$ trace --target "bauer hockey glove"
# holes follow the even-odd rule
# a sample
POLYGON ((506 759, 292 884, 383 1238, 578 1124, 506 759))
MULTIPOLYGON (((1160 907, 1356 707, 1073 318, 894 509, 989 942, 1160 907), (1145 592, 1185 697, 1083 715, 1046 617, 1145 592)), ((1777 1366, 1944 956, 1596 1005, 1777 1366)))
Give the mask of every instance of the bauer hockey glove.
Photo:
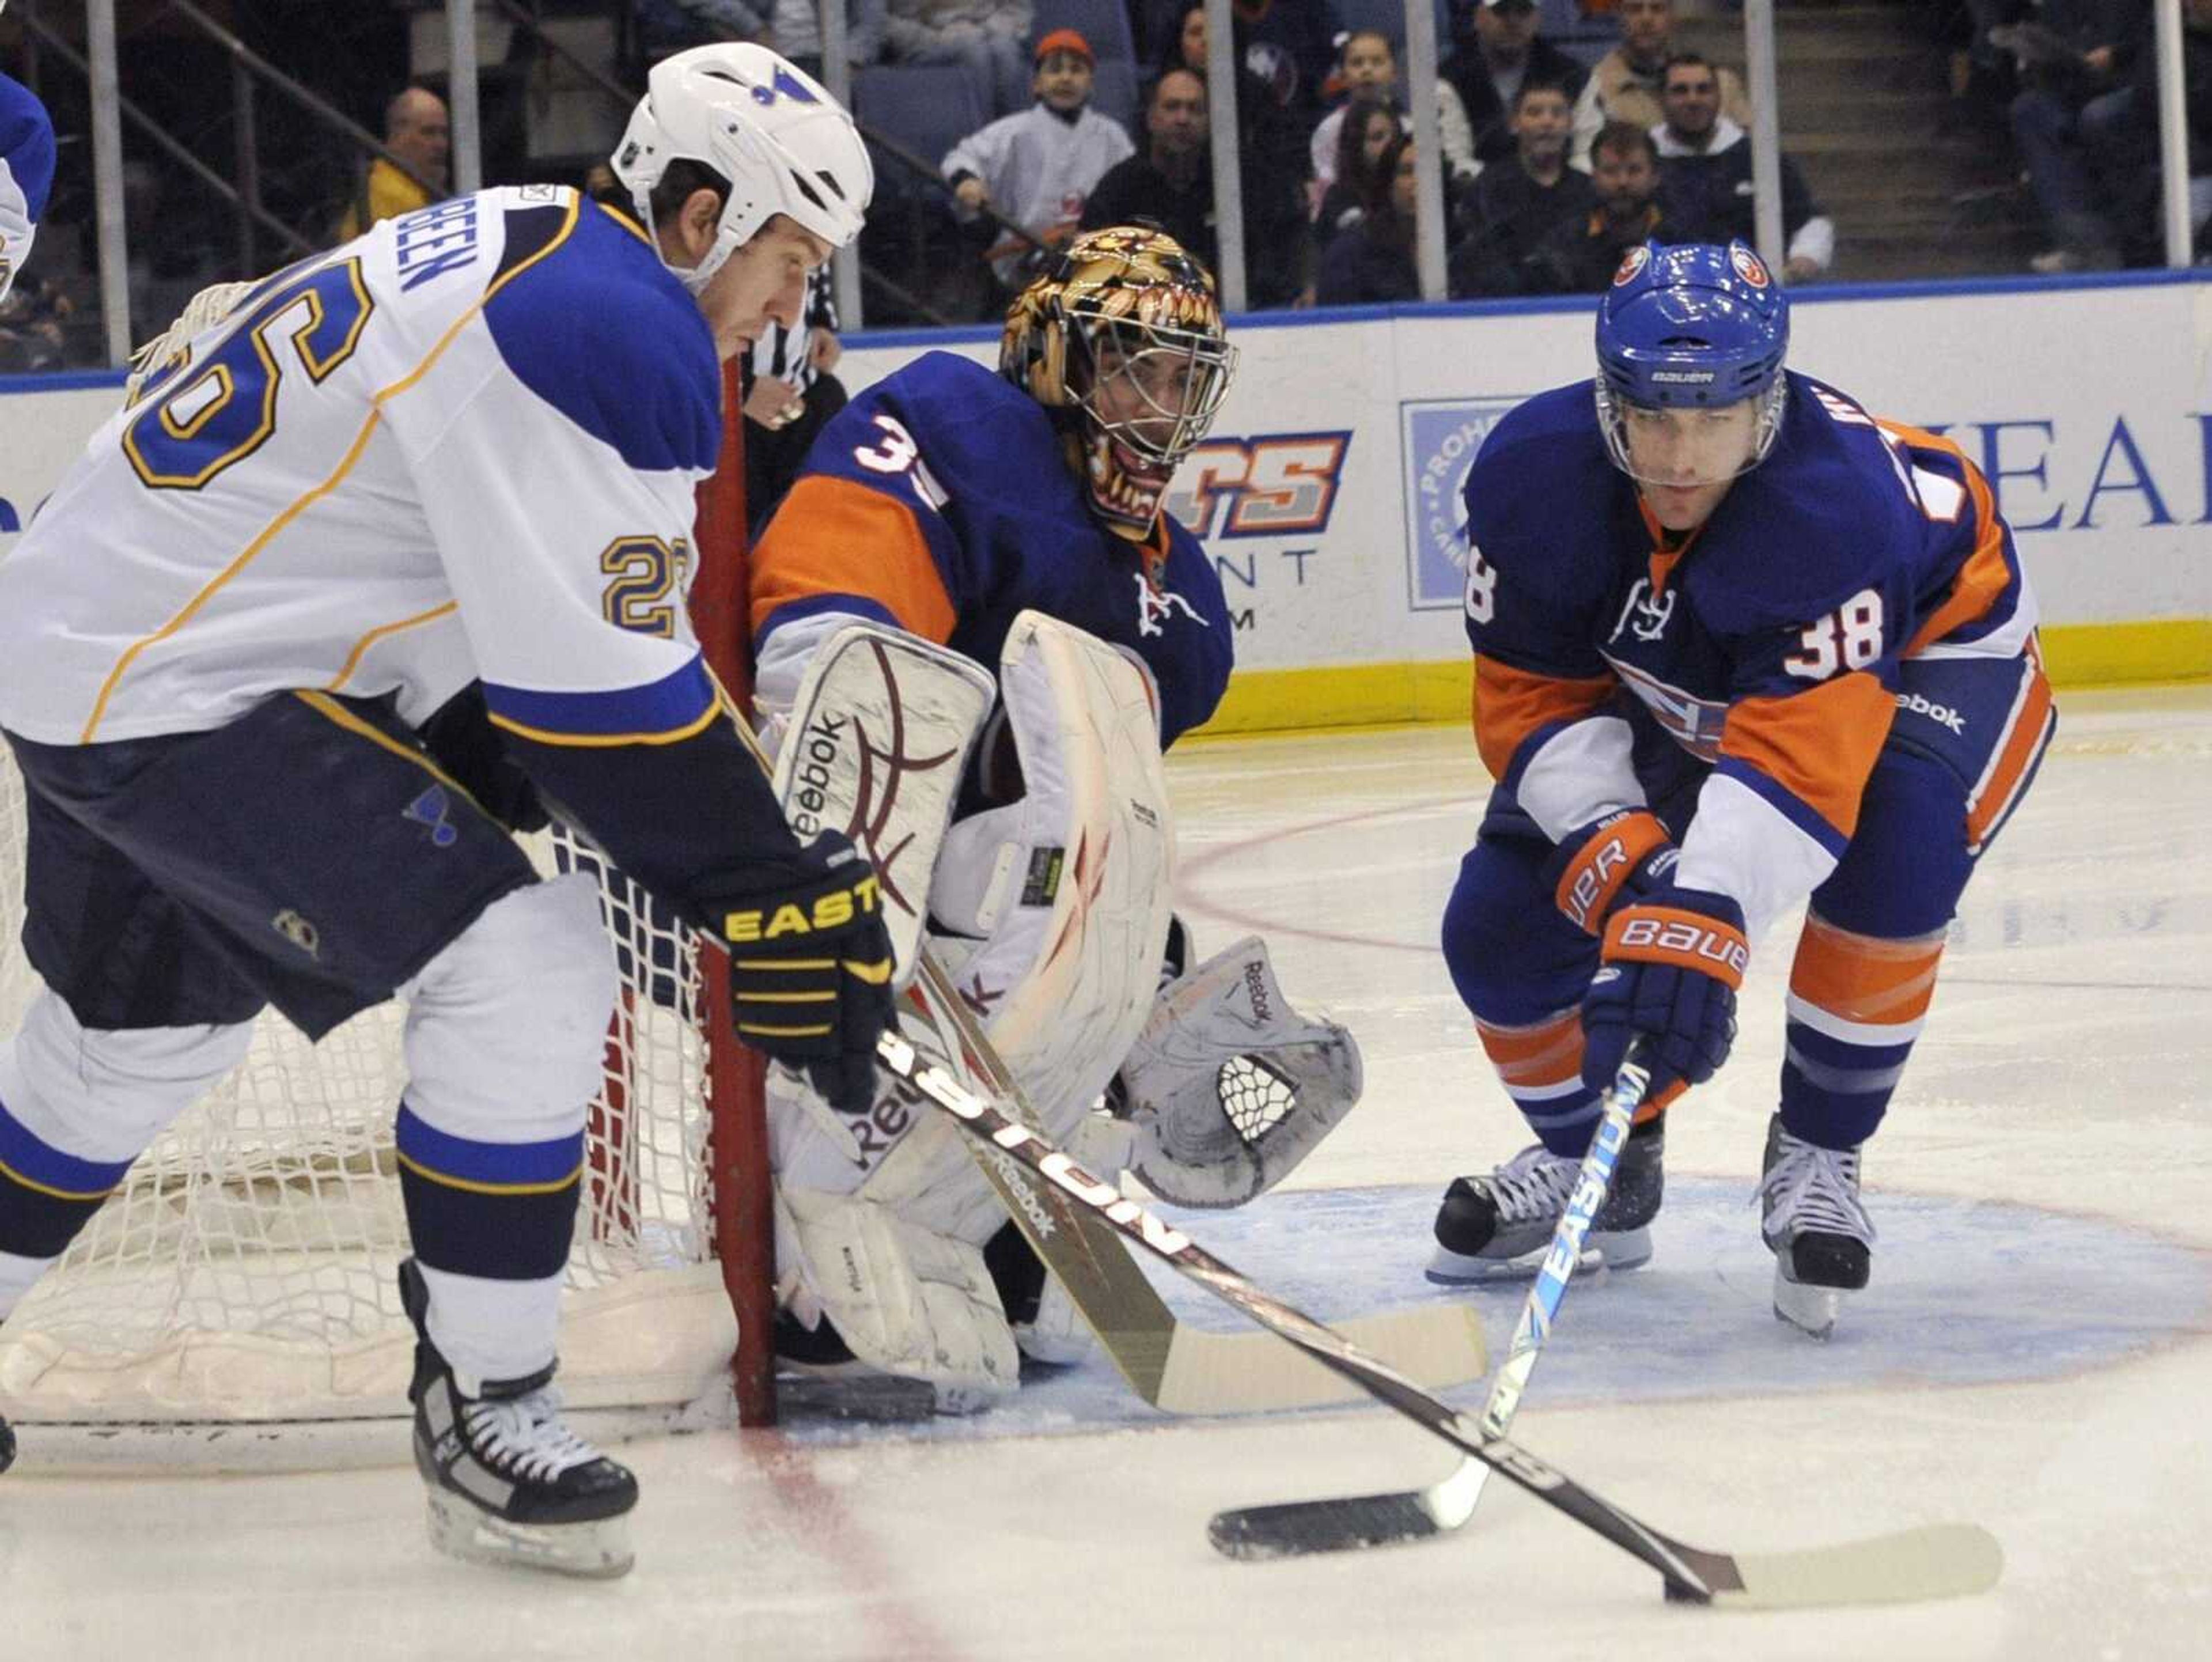
POLYGON ((848 1114, 866 1114, 875 1100, 874 1058, 878 1038, 893 1020, 892 952, 884 918, 877 875, 845 838, 832 835, 818 839, 807 851, 827 868, 781 891, 721 898, 715 911, 729 953, 735 1026, 739 1038, 776 1061, 802 1071, 833 1108, 848 1114))
POLYGON ((1735 901, 1722 894, 1668 886, 1613 912, 1606 927, 1599 969, 1583 1001, 1582 1018, 1585 1040, 1581 1076, 1586 1085, 1601 1090, 1611 1087, 1633 1037, 1644 1034, 1652 1098, 1677 1079, 1694 1086, 1709 1080, 1726 1059, 1735 1032, 1735 1000, 1749 959, 1743 912, 1735 901))
POLYGON ((1616 907, 1647 898, 1663 886, 1680 853, 1662 823, 1647 810, 1624 808, 1567 833, 1541 870, 1541 879, 1552 891, 1555 905, 1571 921, 1590 935, 1602 935, 1607 917, 1616 907))

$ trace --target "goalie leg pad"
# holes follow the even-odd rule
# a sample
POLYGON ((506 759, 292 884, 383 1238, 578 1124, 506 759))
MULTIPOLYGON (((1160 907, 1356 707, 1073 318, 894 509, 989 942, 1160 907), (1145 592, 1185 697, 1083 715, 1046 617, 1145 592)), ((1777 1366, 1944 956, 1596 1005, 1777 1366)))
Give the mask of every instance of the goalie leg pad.
POLYGON ((1018 1388, 1019 1361, 1012 1332, 980 1248, 905 1222, 894 1211, 864 1197, 782 1188, 776 1194, 777 1261, 783 1269, 778 1294, 795 1318, 811 1329, 826 1315, 859 1362, 884 1373, 927 1380, 935 1388, 940 1411, 966 1413, 988 1406, 1018 1388))
POLYGON ((949 943, 942 956, 1003 1059, 1036 1105, 1048 1135, 1064 1137, 1103 1090, 1151 1008, 1174 889, 1173 835, 1155 719, 1144 678, 1120 653, 1078 629, 1025 612, 1009 635, 1002 659, 1001 692, 1018 756, 1024 796, 959 821, 951 829, 932 897, 932 911, 949 933, 969 938, 964 953, 949 943))
POLYGON ((969 659, 902 631, 861 624, 840 630, 812 655, 779 740, 775 784, 787 817, 803 842, 826 831, 842 831, 866 855, 877 874, 895 958, 895 984, 911 980, 931 882, 963 772, 997 691, 989 673, 969 659))
POLYGON ((1302 1017, 1282 994, 1264 942, 1255 936, 1237 942, 1164 990, 1117 1078, 1135 1131, 1128 1166, 1157 1196, 1177 1204, 1201 1208, 1231 1208, 1255 1198, 1288 1175, 1357 1103, 1364 1081, 1357 1041, 1341 1025, 1302 1017))
MULTIPOLYGON (((1121 654, 1079 630, 1026 613, 1008 637, 1003 694, 1018 749, 1024 795, 958 822, 947 836, 929 904, 938 920, 969 940, 933 945, 1054 1140, 1063 1142, 1103 1090, 1150 1009, 1168 923, 1172 879, 1171 833, 1153 717, 1142 679, 1121 654)), ((771 1130, 777 1173, 792 1186, 863 1195, 922 1227, 981 1246, 1005 1221, 1004 1212, 958 1128, 888 1080, 871 1114, 834 1125, 772 1078, 771 1130)), ((949 1062, 958 1054, 950 1026, 927 1015, 927 989, 917 983, 900 1008, 902 1033, 931 1059, 949 1062)))

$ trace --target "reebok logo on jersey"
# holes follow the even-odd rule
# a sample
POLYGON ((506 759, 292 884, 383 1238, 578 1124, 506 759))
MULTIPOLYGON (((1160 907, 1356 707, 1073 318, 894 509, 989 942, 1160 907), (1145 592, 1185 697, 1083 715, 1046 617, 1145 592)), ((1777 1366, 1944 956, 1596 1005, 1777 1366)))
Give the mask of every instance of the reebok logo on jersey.
POLYGON ((1962 714, 1946 705, 1931 702, 1917 693, 1900 693, 1896 696, 1897 707, 1902 712, 1922 715, 1942 726, 1954 734, 1963 737, 1966 720, 1962 714))

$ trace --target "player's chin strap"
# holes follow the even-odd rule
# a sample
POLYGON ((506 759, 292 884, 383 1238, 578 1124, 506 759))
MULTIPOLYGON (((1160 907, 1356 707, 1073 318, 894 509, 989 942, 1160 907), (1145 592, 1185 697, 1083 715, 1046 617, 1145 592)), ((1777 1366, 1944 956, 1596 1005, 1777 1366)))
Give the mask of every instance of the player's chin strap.
POLYGON ((1264 942, 1255 935, 1240 941, 1165 988, 1117 1077, 1109 1101, 1132 1122, 1133 1135, 1127 1165, 1151 1190, 1170 1203, 1195 1208, 1235 1208, 1267 1191, 1289 1173, 1357 1103, 1364 1084, 1360 1052, 1350 1032, 1336 1023, 1308 1020, 1291 1007, 1279 988, 1264 942))

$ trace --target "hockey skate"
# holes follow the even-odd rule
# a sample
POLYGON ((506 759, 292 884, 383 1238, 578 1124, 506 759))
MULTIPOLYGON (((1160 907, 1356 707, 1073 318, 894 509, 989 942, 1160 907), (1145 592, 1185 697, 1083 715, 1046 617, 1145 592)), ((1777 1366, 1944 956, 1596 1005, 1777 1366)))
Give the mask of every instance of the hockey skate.
POLYGON ((428 1289, 412 1258, 398 1269, 402 1301, 418 1336, 410 1398, 415 1405, 413 1444, 416 1464, 428 1488, 429 1534, 434 1546, 452 1556, 478 1562, 546 1569, 582 1577, 613 1578, 629 1572, 634 1562, 626 1516, 636 1503, 637 1488, 633 1474, 580 1440, 562 1421, 559 1394, 551 1387, 552 1367, 519 1379, 482 1382, 479 1394, 470 1395, 427 1335, 428 1289))
POLYGON ((1772 1304, 1777 1318, 1818 1339, 1831 1336, 1845 1293, 1863 1289, 1869 1279, 1874 1227, 1859 1200, 1860 1150, 1833 1151, 1804 1141, 1785 1130, 1778 1114, 1771 1118, 1758 1196, 1763 1205, 1762 1235, 1777 1258, 1772 1304))
POLYGON ((0 1473, 5 1472, 13 1463, 16 1452, 16 1440, 14 1432, 3 1417, 0 1418, 0 1473))
MULTIPOLYGON (((1582 1161, 1553 1154, 1540 1143, 1524 1150, 1486 1176, 1455 1178, 1448 1189, 1434 1226, 1437 1251, 1426 1273, 1429 1280, 1446 1285, 1529 1276, 1538 1268, 1575 1189, 1582 1161)), ((1635 1127, 1620 1154, 1607 1196, 1584 1240, 1585 1261, 1618 1270, 1638 1267, 1651 1257, 1650 1223, 1659 1208, 1663 1191, 1663 1121, 1654 1120, 1635 1127)))

